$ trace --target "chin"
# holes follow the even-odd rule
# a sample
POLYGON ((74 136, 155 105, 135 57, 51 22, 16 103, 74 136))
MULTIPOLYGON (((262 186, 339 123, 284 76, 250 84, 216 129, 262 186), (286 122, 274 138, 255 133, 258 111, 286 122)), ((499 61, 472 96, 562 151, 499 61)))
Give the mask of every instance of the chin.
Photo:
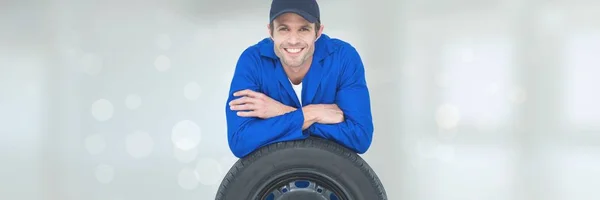
POLYGON ((297 69, 301 68, 303 63, 301 62, 285 62, 286 67, 293 69, 297 69))

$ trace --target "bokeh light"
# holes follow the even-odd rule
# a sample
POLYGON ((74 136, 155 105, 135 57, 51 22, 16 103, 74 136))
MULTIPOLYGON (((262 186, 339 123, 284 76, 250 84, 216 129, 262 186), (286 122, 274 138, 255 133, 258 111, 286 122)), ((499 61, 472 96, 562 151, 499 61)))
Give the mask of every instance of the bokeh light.
POLYGON ((126 150, 128 154, 134 158, 138 158, 136 159, 148 157, 153 151, 155 143, 153 139, 149 134, 148 132, 138 130, 126 136, 126 150))
POLYGON ((114 107, 112 103, 108 100, 104 99, 99 99, 92 104, 91 109, 91 113, 94 118, 99 121, 106 121, 112 118, 114 113, 114 107))
POLYGON ((184 120, 179 122, 173 126, 171 139, 174 145, 178 148, 185 151, 189 150, 196 147, 200 143, 201 139, 201 130, 199 126, 194 122, 190 120, 184 120))
POLYGON ((155 68, 160 72, 163 72, 169 70, 171 67, 171 61, 169 57, 165 55, 160 55, 156 57, 154 64, 155 68))
POLYGON ((125 104, 128 109, 133 110, 138 109, 142 104, 142 100, 140 96, 136 94, 131 94, 127 96, 125 100, 125 104))

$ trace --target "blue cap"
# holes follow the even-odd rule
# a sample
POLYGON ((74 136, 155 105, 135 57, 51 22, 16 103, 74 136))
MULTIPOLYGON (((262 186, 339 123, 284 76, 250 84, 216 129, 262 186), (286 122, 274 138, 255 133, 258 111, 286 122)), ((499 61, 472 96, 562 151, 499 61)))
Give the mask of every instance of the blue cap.
POLYGON ((271 5, 270 14, 270 23, 276 18, 282 14, 290 12, 295 13, 301 16, 311 23, 320 22, 320 14, 319 7, 316 0, 273 0, 271 5))

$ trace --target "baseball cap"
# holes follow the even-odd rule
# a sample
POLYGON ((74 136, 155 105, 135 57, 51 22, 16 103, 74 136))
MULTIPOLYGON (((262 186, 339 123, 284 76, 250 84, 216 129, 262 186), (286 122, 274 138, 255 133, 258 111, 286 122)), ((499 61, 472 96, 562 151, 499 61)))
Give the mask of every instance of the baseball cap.
POLYGON ((301 16, 311 23, 320 22, 320 14, 319 7, 316 0, 273 0, 271 5, 270 14, 270 23, 277 17, 285 13, 292 12, 297 14, 301 16))

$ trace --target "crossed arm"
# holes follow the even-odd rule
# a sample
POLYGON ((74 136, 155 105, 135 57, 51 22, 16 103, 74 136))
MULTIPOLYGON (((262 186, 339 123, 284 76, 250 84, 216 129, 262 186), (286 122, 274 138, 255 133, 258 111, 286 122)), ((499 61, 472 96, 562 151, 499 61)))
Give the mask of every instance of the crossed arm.
MULTIPOLYGON (((233 96, 238 98, 229 102, 230 110, 235 111, 238 117, 254 117, 262 119, 266 119, 279 116, 298 110, 297 108, 285 105, 277 101, 262 93, 247 89, 234 93, 233 96)), ((344 116, 342 110, 335 104, 312 104, 302 107, 301 110, 304 118, 303 123, 302 130, 305 130, 315 123, 330 124, 340 123, 344 121, 344 116)))
POLYGON ((260 147, 277 142, 303 139, 308 137, 308 133, 334 141, 358 153, 365 153, 372 142, 373 126, 370 105, 369 94, 366 84, 364 70, 361 60, 355 50, 352 49, 346 52, 347 56, 341 75, 341 82, 337 92, 334 104, 318 104, 308 105, 301 108, 296 108, 285 105, 259 92, 258 81, 253 74, 257 58, 244 52, 238 62, 232 82, 226 110, 228 140, 230 148, 236 157, 243 157, 260 147))

